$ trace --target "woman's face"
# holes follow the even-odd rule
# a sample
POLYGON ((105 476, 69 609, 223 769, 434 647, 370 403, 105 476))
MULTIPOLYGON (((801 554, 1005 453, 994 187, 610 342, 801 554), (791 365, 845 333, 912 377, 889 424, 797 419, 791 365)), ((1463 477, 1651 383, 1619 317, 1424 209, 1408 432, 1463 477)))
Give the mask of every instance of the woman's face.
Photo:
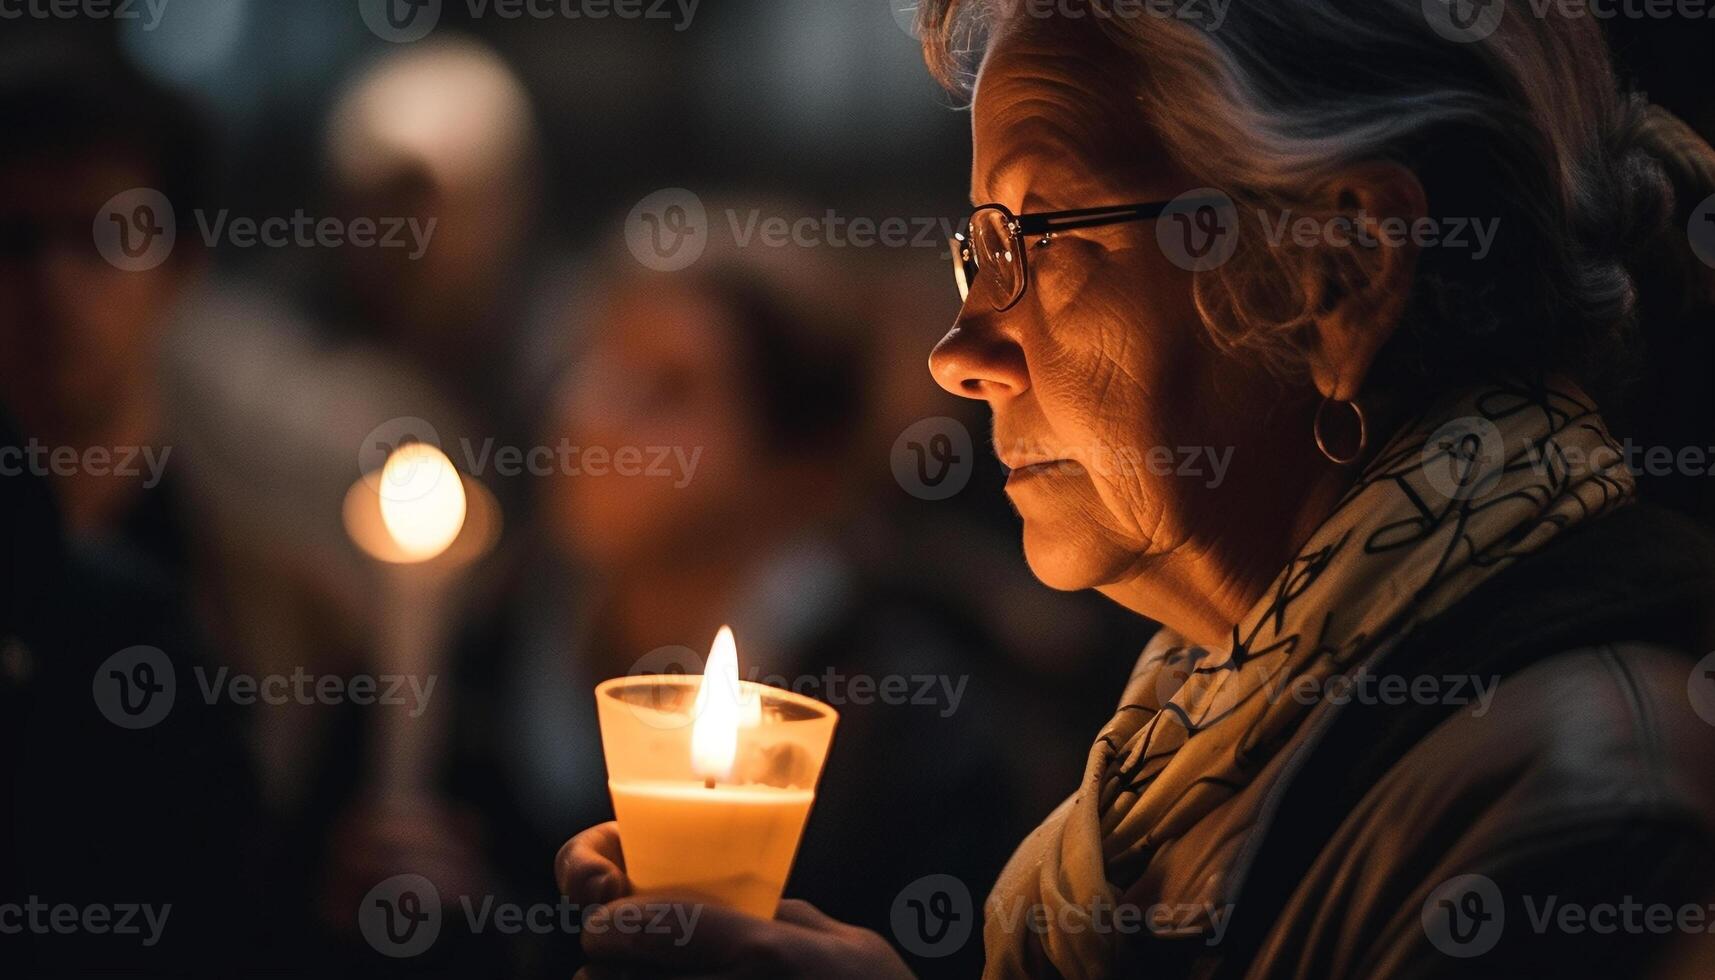
POLYGON ((588 347, 563 389, 558 431, 581 465, 559 482, 554 517, 560 539, 569 552, 599 564, 625 566, 679 556, 706 540, 752 497, 767 494, 767 480, 754 480, 764 462, 732 351, 731 330, 720 307, 695 289, 625 285, 608 295, 593 318, 588 347))
MULTIPOLYGON (((944 389, 990 403, 997 455, 1012 470, 1006 491, 1023 519, 1026 556, 1039 579, 1060 589, 1102 588, 1159 574, 1165 563, 1200 560, 1264 517, 1271 485, 1299 447, 1271 446, 1270 417, 1294 414, 1281 408, 1279 391, 1258 368, 1215 351, 1193 305, 1193 274, 1173 264, 1158 246, 1154 224, 1144 222, 1063 233, 1044 248, 1029 244, 1030 284, 1023 301, 1005 313, 995 312, 979 286, 931 358, 931 370, 944 389)), ((1018 214, 1170 200, 1201 185, 1172 161, 1137 107, 1135 67, 1087 28, 1032 26, 1028 34, 1010 33, 995 42, 974 93, 973 203, 999 202, 1018 214)))

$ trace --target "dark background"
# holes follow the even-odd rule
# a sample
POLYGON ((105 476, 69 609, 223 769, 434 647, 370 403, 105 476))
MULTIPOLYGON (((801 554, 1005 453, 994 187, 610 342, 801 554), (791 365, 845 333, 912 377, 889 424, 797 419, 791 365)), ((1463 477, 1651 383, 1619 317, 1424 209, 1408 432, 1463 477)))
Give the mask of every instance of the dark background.
MULTIPOLYGON (((968 210, 969 118, 930 78, 894 0, 703 0, 687 30, 665 20, 476 17, 449 0, 430 40, 392 46, 366 29, 355 0, 169 0, 161 24, 0 19, 0 89, 47 66, 112 68, 113 132, 137 120, 197 165, 174 204, 257 216, 425 211, 488 193, 526 218, 463 322, 422 334, 387 296, 411 294, 410 277, 338 249, 182 249, 188 280, 160 312, 166 362, 127 365, 165 390, 167 420, 149 437, 176 450, 168 482, 81 526, 28 481, 4 480, 11 557, 0 663, 12 791, 0 900, 40 893, 76 903, 175 900, 182 942, 152 953, 77 936, 0 937, 0 950, 46 976, 105 970, 261 975, 571 975, 576 937, 447 936, 421 959, 385 960, 362 941, 355 910, 367 884, 401 872, 434 877, 444 894, 479 893, 522 904, 554 900, 549 866, 560 839, 608 816, 585 690, 667 643, 703 650, 709 633, 665 628, 644 643, 619 625, 593 557, 572 545, 595 535, 564 515, 556 481, 479 475, 503 512, 505 532, 437 622, 445 736, 405 812, 378 797, 374 716, 352 706, 188 708, 141 737, 108 724, 89 699, 90 676, 117 649, 159 645, 179 664, 182 697, 194 665, 352 676, 386 670, 388 579, 344 538, 338 511, 363 434, 390 417, 421 416, 454 433, 526 445, 556 437, 555 395, 593 320, 632 275, 622 222, 635 203, 663 188, 688 188, 709 205, 793 217, 947 220, 968 210), (328 118, 355 80, 385 61, 444 42, 486 46, 523 85, 534 148, 504 186, 420 187, 408 167, 356 198, 329 170, 328 118), (523 691, 560 685, 581 712, 547 740, 569 763, 559 791, 520 773, 513 721, 531 711, 523 691), (172 129, 131 100, 153 84, 183 99, 193 123, 172 129), (550 685, 531 654, 543 648, 564 672, 550 685)), ((794 347, 750 373, 709 381, 776 430, 816 421, 813 495, 735 484, 832 541, 857 585, 786 645, 741 648, 774 673, 931 674, 970 683, 955 714, 849 705, 789 892, 903 943, 894 907, 924 875, 952 874, 980 901, 1012 845, 1066 793, 1150 628, 1091 596, 1054 596, 1027 577, 981 410, 935 389, 923 364, 958 306, 939 240, 930 247, 808 248, 763 292, 818 307, 786 331, 837 318, 860 342, 829 351, 794 347), (975 446, 970 484, 946 500, 922 500, 896 475, 901 431, 942 415, 959 420, 975 446)), ((1715 135, 1714 23, 1620 20, 1611 27, 1625 75, 1709 136, 1715 135)), ((913 958, 923 975, 974 976, 980 943, 975 935, 948 958, 913 958)), ((28 124, 76 128, 80 105, 44 98, 16 109, 28 124)), ((683 554, 688 567, 742 552, 742 541, 707 541, 683 554)), ((668 318, 620 321, 620 337, 671 334, 668 318)), ((56 438, 6 404, 15 440, 56 438)), ((706 342, 708 359, 741 339, 706 342)), ((14 133, 7 160, 30 157, 14 133)), ((94 139, 73 155, 113 153, 94 139)), ((648 519, 608 537, 646 534, 648 519)))

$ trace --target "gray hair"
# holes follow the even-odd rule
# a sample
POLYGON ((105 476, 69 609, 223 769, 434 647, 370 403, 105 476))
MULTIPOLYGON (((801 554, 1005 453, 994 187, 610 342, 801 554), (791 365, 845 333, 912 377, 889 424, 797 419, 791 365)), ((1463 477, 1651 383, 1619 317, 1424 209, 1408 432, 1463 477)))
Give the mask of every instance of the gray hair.
MULTIPOLYGON (((1135 93, 1147 117, 1185 169, 1235 200, 1242 221, 1237 253, 1224 266, 1196 276, 1197 306, 1218 344, 1256 354, 1286 374, 1303 371, 1296 337, 1316 313, 1305 272, 1319 272, 1338 287, 1366 275, 1364 248, 1271 248, 1247 214, 1339 217, 1349 203, 1330 199, 1334 182, 1354 164, 1394 162, 1413 172, 1424 187, 1431 217, 1497 219, 1498 242, 1486 257, 1452 249, 1423 249, 1400 334, 1377 369, 1401 382, 1509 368, 1564 370, 1595 386, 1624 379, 1636 352, 1638 319, 1715 301, 1715 278, 1692 256, 1685 230, 1691 209, 1715 189, 1715 151, 1669 115, 1620 90, 1597 18, 1567 16, 1556 3, 1542 16, 1515 2, 1487 37, 1449 38, 1433 21, 1450 0, 1238 0, 1209 23, 1123 0, 1055 0, 1058 17, 1074 10, 1136 60, 1135 93), (1639 299, 1641 280, 1655 289, 1665 280, 1678 295, 1639 299)), ((1004 30, 1023 29, 1041 0, 923 0, 919 21, 930 66, 948 87, 968 87, 972 56, 1004 30)), ((1176 5, 1213 14, 1219 4, 1176 5)))

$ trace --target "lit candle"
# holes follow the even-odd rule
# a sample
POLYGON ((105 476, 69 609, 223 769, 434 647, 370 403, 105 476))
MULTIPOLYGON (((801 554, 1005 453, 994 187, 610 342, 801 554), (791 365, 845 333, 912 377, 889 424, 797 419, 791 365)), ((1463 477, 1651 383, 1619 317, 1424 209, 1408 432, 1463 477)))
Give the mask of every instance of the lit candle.
POLYGON ((638 893, 689 892, 764 919, 774 916, 799 843, 838 715, 828 705, 788 692, 740 680, 732 631, 723 627, 716 639, 703 678, 652 676, 615 679, 598 686, 597 697, 612 796, 628 875, 638 893))
MULTIPOLYGON (((425 684, 443 670, 449 629, 456 616, 459 587, 469 567, 487 553, 499 533, 498 506, 478 482, 465 480, 448 457, 432 444, 404 443, 389 454, 381 468, 363 475, 346 495, 342 514, 349 536, 360 549, 380 563, 380 572, 373 669, 377 674, 412 677, 425 684)), ((381 796, 410 798, 427 790, 446 717, 433 698, 417 712, 389 711, 374 713, 376 747, 372 755, 370 783, 381 796)))
POLYGON ((448 458, 435 446, 418 442, 401 445, 386 459, 380 478, 383 489, 379 501, 379 512, 386 531, 399 550, 401 564, 434 560, 449 548, 464 527, 468 506, 461 476, 448 458))

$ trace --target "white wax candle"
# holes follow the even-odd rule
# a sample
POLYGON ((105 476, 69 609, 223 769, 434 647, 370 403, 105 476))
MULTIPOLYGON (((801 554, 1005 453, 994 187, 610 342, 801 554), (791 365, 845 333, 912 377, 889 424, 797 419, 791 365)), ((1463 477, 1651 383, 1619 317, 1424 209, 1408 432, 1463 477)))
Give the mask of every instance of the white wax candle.
POLYGON ((757 917, 772 918, 782 894, 814 796, 813 790, 759 785, 720 785, 710 788, 699 783, 634 781, 608 782, 620 828, 627 874, 638 893, 693 892, 757 917))

